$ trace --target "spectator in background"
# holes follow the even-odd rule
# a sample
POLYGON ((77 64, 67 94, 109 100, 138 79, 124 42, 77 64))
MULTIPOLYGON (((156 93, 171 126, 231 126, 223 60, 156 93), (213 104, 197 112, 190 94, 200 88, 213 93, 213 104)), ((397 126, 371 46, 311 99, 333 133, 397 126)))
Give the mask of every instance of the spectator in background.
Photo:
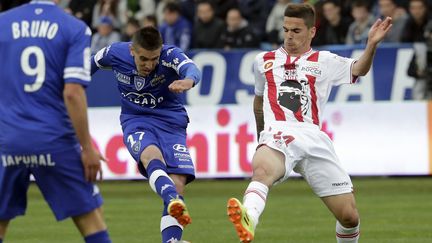
POLYGON ((123 33, 121 37, 121 40, 126 42, 131 40, 131 39, 133 35, 140 27, 139 21, 134 18, 129 18, 129 19, 126 25, 123 30, 123 33))
POLYGON ((181 14, 180 6, 174 2, 168 2, 165 6, 163 12, 164 19, 164 23, 160 27, 159 29, 163 38, 164 44, 174 45, 184 50, 188 50, 191 46, 192 30, 192 26, 190 22, 185 18, 181 14))
POLYGON ((369 3, 362 0, 357 0, 352 3, 351 11, 354 21, 349 27, 348 32, 346 38, 346 44, 366 44, 368 36, 368 33, 372 25, 374 24, 375 20, 369 9, 370 6, 369 3))
POLYGON ((393 24, 392 28, 383 41, 384 42, 400 42, 401 40, 402 32, 405 25, 407 21, 408 17, 405 10, 397 5, 394 0, 378 0, 378 3, 379 11, 382 17, 386 17, 388 16, 392 18, 393 24))
POLYGON ((97 33, 94 34, 92 38, 92 42, 91 47, 92 53, 95 53, 104 47, 116 42, 120 41, 121 37, 119 32, 115 31, 113 28, 113 21, 110 17, 106 16, 104 16, 99 19, 99 23, 97 27, 97 33))
POLYGON ((322 5, 324 21, 321 28, 317 32, 317 38, 314 43, 314 45, 321 45, 342 44, 346 44, 346 38, 351 21, 350 19, 342 15, 340 2, 337 0, 325 0, 322 5))
POLYGON ((238 48, 256 48, 260 46, 260 42, 255 36, 251 29, 249 28, 248 23, 242 16, 239 9, 232 9, 228 11, 227 16, 226 23, 227 25, 225 29, 222 33, 220 37, 218 47, 227 50, 238 48))
POLYGON ((155 15, 150 15, 145 17, 144 17, 142 21, 142 27, 152 26, 153 27, 157 28, 158 26, 158 24, 157 19, 155 15))
POLYGON ((217 48, 219 38, 221 34, 224 29, 224 22, 214 16, 214 7, 210 1, 206 0, 197 3, 197 18, 194 26, 193 35, 193 48, 217 48))
POLYGON ((429 19, 428 10, 428 5, 426 0, 411 0, 409 4, 409 16, 402 31, 401 42, 424 42, 425 40, 424 36, 425 28, 427 24, 429 19))
POLYGON ((267 0, 242 0, 238 2, 240 11, 243 17, 248 21, 249 27, 253 32, 255 36, 260 42, 264 39, 266 26, 266 21, 269 13, 268 4, 267 0))
POLYGON ((96 3, 96 0, 71 0, 65 9, 65 11, 84 21, 88 26, 91 26, 92 20, 93 9, 96 3))
POLYGON ((156 9, 156 5, 155 0, 137 0, 139 5, 139 10, 134 13, 134 15, 135 19, 140 20, 141 20, 147 16, 153 15, 154 17, 156 9))
POLYGON ((426 40, 430 41, 429 30, 426 29, 428 24, 429 17, 428 10, 428 3, 424 0, 411 0, 409 3, 409 17, 402 32, 401 42, 406 42, 413 43, 414 48, 414 52, 407 72, 408 76, 413 77, 415 81, 412 91, 412 98, 415 100, 423 100, 432 98, 427 84, 430 79, 427 74, 427 56, 428 50, 426 46, 426 40), (427 38, 424 38, 426 34, 427 38))
POLYGON ((287 4, 291 2, 291 0, 277 0, 276 4, 273 7, 267 19, 266 26, 266 36, 267 41, 271 44, 273 49, 278 48, 276 47, 283 43, 284 38, 283 21, 285 9, 287 5, 287 4))
POLYGON ((91 27, 96 29, 99 24, 99 21, 102 16, 106 16, 110 17, 113 22, 113 27, 117 30, 121 30, 124 25, 126 24, 127 20, 127 1, 121 0, 98 0, 93 9, 92 23, 91 27))
POLYGON ((166 5, 171 2, 172 3, 177 3, 179 7, 181 13, 184 18, 186 18, 191 24, 195 19, 195 6, 196 4, 194 0, 159 0, 158 4, 157 5, 155 15, 157 18, 157 23, 162 24, 164 21, 164 15, 163 13, 166 5))
POLYGON ((215 5, 215 16, 222 20, 226 20, 227 14, 227 13, 230 9, 237 8, 238 8, 238 4, 237 0, 211 0, 213 4, 214 7, 215 5))

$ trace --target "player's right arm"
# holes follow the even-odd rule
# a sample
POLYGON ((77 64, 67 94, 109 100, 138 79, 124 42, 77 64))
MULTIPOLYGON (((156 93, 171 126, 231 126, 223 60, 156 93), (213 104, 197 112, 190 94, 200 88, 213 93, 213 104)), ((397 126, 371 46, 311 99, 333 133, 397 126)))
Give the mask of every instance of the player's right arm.
POLYGON ((81 155, 81 159, 83 166, 85 179, 92 182, 96 180, 98 172, 102 173, 100 161, 103 158, 97 150, 92 146, 92 142, 88 124, 87 109, 87 102, 85 88, 91 81, 90 72, 90 44, 91 32, 89 28, 83 24, 74 24, 70 33, 68 53, 67 52, 64 74, 63 100, 76 135, 82 148, 81 155))
POLYGON ((111 47, 112 46, 107 46, 98 51, 97 53, 92 56, 91 57, 91 75, 93 75, 97 70, 102 69, 111 69, 111 56, 109 51, 111 47))
POLYGON ((87 108, 87 103, 86 94, 83 86, 77 83, 66 83, 63 92, 64 101, 70 118, 80 144, 82 148, 82 159, 85 173, 85 177, 87 181, 95 181, 98 173, 101 169, 100 160, 104 160, 104 159, 97 150, 93 147, 88 125, 87 108))
POLYGON ((260 64, 263 57, 263 53, 261 53, 256 56, 253 66, 253 69, 255 81, 255 88, 254 90, 255 94, 253 106, 257 132, 257 138, 259 141, 259 136, 261 131, 264 130, 264 122, 263 101, 263 97, 265 86, 266 79, 263 77, 263 73, 260 69, 260 64))
POLYGON ((264 124, 263 105, 263 96, 261 96, 255 95, 254 99, 254 103, 253 105, 255 118, 256 124, 257 134, 257 138, 259 141, 259 136, 260 132, 264 129, 264 124))

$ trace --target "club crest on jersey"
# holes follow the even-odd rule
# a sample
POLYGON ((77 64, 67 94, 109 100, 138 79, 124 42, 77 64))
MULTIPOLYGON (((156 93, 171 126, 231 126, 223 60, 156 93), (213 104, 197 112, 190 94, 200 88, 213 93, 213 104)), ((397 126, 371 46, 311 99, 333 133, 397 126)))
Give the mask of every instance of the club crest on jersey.
POLYGON ((145 78, 139 76, 135 76, 134 79, 134 84, 137 91, 139 91, 144 87, 145 83, 145 78))
POLYGON ((138 154, 140 150, 141 146, 141 145, 140 141, 135 141, 137 142, 133 144, 132 147, 132 151, 136 154, 138 154))

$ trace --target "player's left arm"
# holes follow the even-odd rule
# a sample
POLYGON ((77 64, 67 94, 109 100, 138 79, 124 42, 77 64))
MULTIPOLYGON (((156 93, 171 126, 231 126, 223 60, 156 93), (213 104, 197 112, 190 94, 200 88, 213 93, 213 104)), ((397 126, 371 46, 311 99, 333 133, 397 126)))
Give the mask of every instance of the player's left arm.
POLYGON ((368 41, 364 53, 360 57, 353 65, 352 74, 355 76, 363 76, 367 74, 370 69, 378 44, 383 40, 385 36, 390 30, 392 26, 392 17, 386 17, 385 20, 378 19, 373 25, 370 30, 368 34, 368 41))
POLYGON ((168 87, 171 92, 177 93, 181 93, 190 89, 200 82, 201 78, 201 73, 193 61, 182 52, 178 49, 175 49, 173 54, 175 57, 171 62, 175 64, 173 68, 175 69, 180 78, 180 79, 173 81, 168 87))

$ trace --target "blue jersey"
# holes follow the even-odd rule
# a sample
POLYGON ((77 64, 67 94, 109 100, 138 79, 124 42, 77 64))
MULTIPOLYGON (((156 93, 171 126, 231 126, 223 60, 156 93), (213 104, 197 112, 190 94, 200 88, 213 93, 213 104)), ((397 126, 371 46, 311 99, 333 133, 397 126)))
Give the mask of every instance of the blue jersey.
POLYGON ((56 151, 62 149, 66 146, 78 146, 77 139, 69 118, 63 99, 64 83, 78 83, 86 86, 90 80, 90 45, 91 31, 83 22, 68 14, 51 2, 47 1, 33 1, 29 3, 0 14, 0 124, 0 151, 7 152, 31 153, 49 151, 56 151))
POLYGON ((180 95, 171 92, 168 87, 173 81, 188 78, 192 79, 196 85, 200 80, 201 75, 198 69, 191 59, 186 56, 181 49, 170 45, 163 45, 158 65, 148 76, 144 77, 139 75, 132 55, 129 48, 132 42, 118 42, 102 49, 92 57, 92 74, 100 68, 105 69, 112 69, 117 81, 119 92, 120 90, 122 108, 121 121, 123 128, 130 121, 150 116, 161 119, 169 124, 186 127, 189 120, 180 95))

